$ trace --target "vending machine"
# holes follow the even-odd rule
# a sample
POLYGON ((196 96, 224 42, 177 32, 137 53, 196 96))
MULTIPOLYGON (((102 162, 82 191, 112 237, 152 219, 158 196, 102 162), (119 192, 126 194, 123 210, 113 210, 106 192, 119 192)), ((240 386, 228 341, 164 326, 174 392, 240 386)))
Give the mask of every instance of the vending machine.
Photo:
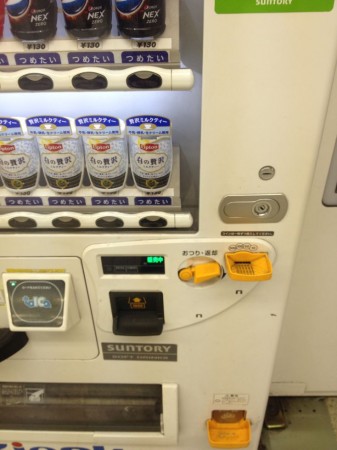
POLYGON ((271 388, 272 395, 279 396, 336 396, 337 391, 335 350, 337 342, 337 336, 335 324, 336 308, 335 294, 336 290, 336 282, 335 273, 336 269, 335 258, 336 241, 335 232, 337 216, 336 185, 336 165, 337 161, 336 140, 336 127, 337 107, 336 103, 337 79, 335 74, 315 171, 305 215, 293 276, 290 288, 285 317, 278 350, 271 388))
MULTIPOLYGON (((272 374, 273 364, 305 209, 326 112, 337 55, 337 12, 332 1, 173 0, 162 2, 120 0, 114 3, 103 36, 74 36, 84 28, 82 24, 74 33, 74 2, 57 3, 55 25, 46 27, 53 36, 23 39, 14 15, 23 18, 27 4, 7 1, 0 55, 0 249, 1 296, 0 301, 0 449, 97 450, 205 450, 209 448, 258 448, 272 374), (145 24, 129 25, 135 11, 148 19, 147 25, 161 25, 152 35, 130 36, 138 27, 143 35, 145 24), (165 6, 165 28, 156 21, 160 14, 153 4, 165 6)), ((95 2, 84 2, 97 20, 102 12, 95 2)), ((33 23, 46 23, 49 17, 41 6, 33 23)))

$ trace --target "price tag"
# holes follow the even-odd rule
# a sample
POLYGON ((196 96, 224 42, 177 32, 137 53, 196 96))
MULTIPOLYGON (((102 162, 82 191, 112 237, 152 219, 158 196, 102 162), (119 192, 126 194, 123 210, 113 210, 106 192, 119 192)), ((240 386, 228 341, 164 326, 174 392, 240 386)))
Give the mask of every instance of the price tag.
POLYGON ((153 40, 149 41, 136 41, 132 42, 133 46, 133 48, 140 49, 153 49, 157 48, 158 44, 157 41, 153 40))
POLYGON ((40 41, 42 42, 23 42, 23 46, 25 51, 48 51, 48 43, 44 41, 40 41))
POLYGON ((171 50, 173 47, 171 38, 163 38, 161 37, 157 39, 144 40, 144 41, 131 40, 129 44, 129 48, 131 48, 135 50, 171 50))
POLYGON ((102 41, 98 40, 79 40, 78 43, 78 49, 81 50, 94 50, 101 49, 103 48, 103 44, 102 41))

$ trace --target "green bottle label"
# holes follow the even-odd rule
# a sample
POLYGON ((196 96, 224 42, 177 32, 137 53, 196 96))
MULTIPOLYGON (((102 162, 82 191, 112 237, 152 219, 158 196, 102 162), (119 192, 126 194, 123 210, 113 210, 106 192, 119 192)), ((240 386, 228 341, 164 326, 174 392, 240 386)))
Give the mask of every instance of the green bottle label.
POLYGON ((215 12, 219 14, 255 13, 276 13, 299 12, 318 12, 331 11, 334 6, 334 0, 215 0, 215 12))

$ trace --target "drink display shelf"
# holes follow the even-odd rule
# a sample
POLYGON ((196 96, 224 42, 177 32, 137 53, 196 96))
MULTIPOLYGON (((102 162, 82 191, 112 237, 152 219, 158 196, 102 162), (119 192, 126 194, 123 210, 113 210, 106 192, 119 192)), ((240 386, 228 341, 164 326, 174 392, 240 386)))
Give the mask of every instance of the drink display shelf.
POLYGON ((86 180, 81 188, 70 194, 55 193, 43 183, 30 193, 20 194, 15 194, 9 191, 4 187, 0 187, 0 229, 16 229, 20 230, 33 229, 75 229, 79 228, 94 229, 117 229, 144 228, 148 229, 165 228, 191 228, 193 220, 190 213, 182 211, 182 206, 180 190, 180 151, 178 147, 174 147, 174 162, 169 186, 160 193, 148 194, 137 189, 133 184, 130 175, 125 187, 117 193, 105 194, 93 189, 86 180))
POLYGON ((46 91, 106 90, 142 90, 146 89, 169 90, 190 90, 194 83, 192 70, 181 68, 180 57, 179 14, 179 0, 170 0, 166 5, 166 30, 157 39, 135 40, 121 37, 118 33, 115 15, 113 13, 112 28, 110 33, 102 38, 77 39, 66 31, 63 14, 59 7, 57 15, 57 31, 55 37, 47 40, 29 41, 21 41, 13 36, 8 17, 5 17, 3 37, 0 41, 0 92, 46 91))

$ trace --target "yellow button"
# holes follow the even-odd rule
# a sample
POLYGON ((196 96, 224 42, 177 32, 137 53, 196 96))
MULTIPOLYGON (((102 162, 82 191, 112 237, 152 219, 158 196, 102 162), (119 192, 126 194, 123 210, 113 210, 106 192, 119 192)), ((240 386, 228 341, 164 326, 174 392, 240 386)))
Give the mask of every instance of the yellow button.
POLYGON ((181 269, 178 274, 179 277, 181 281, 186 281, 184 282, 190 281, 193 277, 193 272, 191 267, 189 267, 187 268, 181 269))

